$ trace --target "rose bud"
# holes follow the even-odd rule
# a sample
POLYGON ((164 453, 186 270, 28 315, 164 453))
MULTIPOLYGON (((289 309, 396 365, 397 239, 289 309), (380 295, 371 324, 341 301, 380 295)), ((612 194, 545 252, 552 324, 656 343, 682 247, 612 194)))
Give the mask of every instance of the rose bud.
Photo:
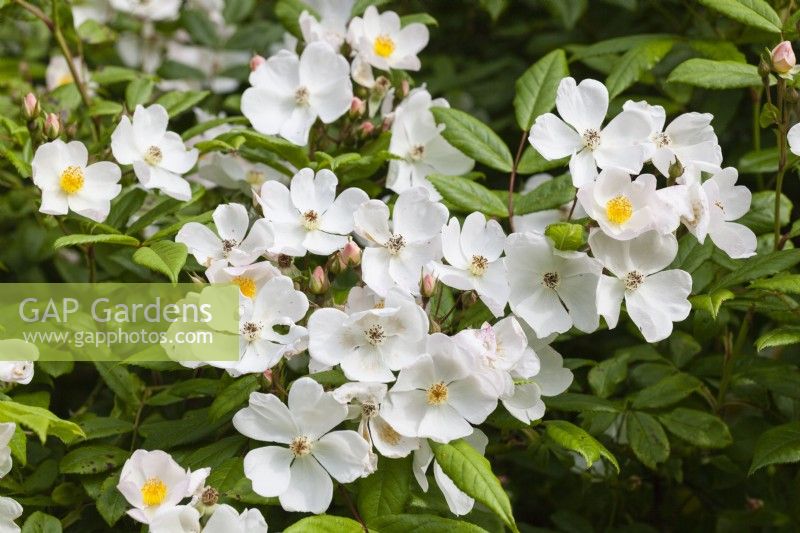
POLYGON ((771 53, 771 57, 772 65, 775 71, 781 74, 789 73, 796 64, 796 58, 790 42, 788 41, 783 41, 774 48, 771 53))
POLYGON ((360 265, 361 261, 361 249, 353 240, 347 242, 341 251, 341 260, 344 265, 350 267, 356 267, 360 265))
POLYGON ((350 107, 350 117, 355 118, 362 116, 366 111, 366 103, 361 99, 357 97, 353 97, 350 107))
POLYGON ((359 134, 365 137, 369 136, 374 132, 375 128, 374 123, 373 125, 370 121, 366 121, 359 125, 358 130, 359 134))
POLYGON ((250 70, 253 71, 257 70, 262 64, 266 62, 266 59, 262 56, 261 56, 257 54, 250 59, 250 70))
POLYGON ((437 281, 431 274, 425 274, 422 278, 420 286, 420 290, 421 294, 424 298, 428 298, 432 297, 436 289, 437 281))
POLYGON ((320 295, 326 293, 330 286, 330 284, 326 273, 321 266, 317 266, 313 271, 309 283, 309 289, 312 294, 320 295))
POLYGON ((44 133, 47 138, 51 140, 57 138, 60 134, 61 130, 61 126, 60 121, 57 115, 53 113, 48 113, 45 118, 44 127, 44 133))
POLYGON ((40 111, 39 103, 37 97, 32 93, 28 93, 23 100, 23 110, 25 118, 29 120, 34 118, 39 115, 40 111))

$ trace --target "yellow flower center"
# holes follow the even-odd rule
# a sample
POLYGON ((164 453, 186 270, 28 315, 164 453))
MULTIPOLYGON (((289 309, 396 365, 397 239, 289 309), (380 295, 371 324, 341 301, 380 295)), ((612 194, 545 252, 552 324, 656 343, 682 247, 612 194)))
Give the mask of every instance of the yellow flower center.
POLYGON ((155 146, 149 146, 144 155, 144 161, 153 166, 158 165, 162 161, 163 157, 162 151, 159 147, 155 146))
POLYGON ((254 185, 261 185, 264 181, 265 176, 263 172, 260 172, 256 170, 251 170, 246 173, 246 180, 249 184, 254 185))
POLYGON ((255 295, 256 291, 256 285, 255 281, 251 278, 243 276, 237 276, 231 282, 239 287, 241 294, 248 298, 252 299, 255 295))
POLYGON ((396 46, 393 40, 389 37, 385 35, 381 35, 376 38, 374 42, 374 50, 375 54, 381 57, 386 58, 392 55, 394 51, 396 46))
POLYGON ((292 440, 289 446, 290 451, 293 453, 294 457, 301 457, 306 455, 310 453, 312 445, 309 437, 305 436, 298 436, 292 440))
POLYGON ((62 171, 59 183, 62 190, 68 195, 72 195, 80 191, 83 187, 85 182, 83 169, 78 166, 72 165, 62 171))
POLYGON ((141 488, 141 493, 143 502, 147 507, 159 505, 166 499, 167 491, 167 486, 163 481, 156 477, 147 479, 143 486, 141 488))
POLYGON ((427 390, 427 403, 432 406, 440 405, 446 402, 448 398, 448 388, 446 384, 441 381, 430 386, 427 390))
POLYGON ((72 73, 65 73, 57 79, 56 84, 57 88, 68 84, 73 83, 73 78, 71 74, 72 73))
POLYGON ((612 224, 620 225, 626 222, 631 218, 633 211, 633 207, 631 201, 626 196, 618 195, 607 202, 606 207, 606 217, 612 224))

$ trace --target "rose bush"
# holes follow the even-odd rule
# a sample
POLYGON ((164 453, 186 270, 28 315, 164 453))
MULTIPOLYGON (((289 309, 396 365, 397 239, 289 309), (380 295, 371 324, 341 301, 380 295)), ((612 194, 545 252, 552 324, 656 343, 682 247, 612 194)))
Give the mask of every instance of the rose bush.
POLYGON ((0 531, 302 532, 307 531, 654 531, 684 526, 700 530, 797 529, 800 446, 800 273, 800 222, 794 214, 800 146, 798 70, 792 44, 799 39, 800 10, 789 0, 482 0, 478 2, 396 2, 353 0, 167 0, 0 0, 0 243, 3 282, 159 282, 236 285, 240 297, 237 361, 131 361, 120 363, 37 360, 38 349, 2 329, 0 376, 0 531))

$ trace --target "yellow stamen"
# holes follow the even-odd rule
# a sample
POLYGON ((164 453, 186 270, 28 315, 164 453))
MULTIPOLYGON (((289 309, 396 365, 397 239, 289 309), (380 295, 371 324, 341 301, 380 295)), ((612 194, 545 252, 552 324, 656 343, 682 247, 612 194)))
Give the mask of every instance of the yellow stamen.
POLYGON ((427 390, 427 403, 432 406, 440 405, 446 402, 449 394, 447 385, 441 381, 430 386, 427 390))
POLYGON ((241 293, 246 297, 251 299, 255 296, 256 290, 256 285, 255 281, 251 278, 243 276, 237 276, 231 282, 239 287, 241 293))
POLYGON ((65 73, 57 79, 56 83, 56 87, 60 87, 68 84, 73 83, 73 78, 71 74, 72 73, 65 73))
POLYGON ((626 222, 631 218, 633 211, 633 207, 631 201, 626 196, 618 195, 607 202, 606 207, 606 216, 609 221, 614 224, 620 225, 626 222))
POLYGON ((376 38, 374 42, 374 50, 375 54, 381 57, 386 58, 392 55, 394 51, 396 46, 393 40, 389 37, 385 35, 381 35, 376 38))
POLYGON ((143 486, 141 488, 141 493, 144 505, 149 507, 152 506, 159 505, 166 499, 167 493, 167 486, 163 481, 156 477, 147 479, 143 486))
POLYGON ((83 187, 85 182, 83 169, 74 165, 70 165, 63 170, 61 174, 59 183, 62 190, 68 195, 73 195, 80 191, 83 187))

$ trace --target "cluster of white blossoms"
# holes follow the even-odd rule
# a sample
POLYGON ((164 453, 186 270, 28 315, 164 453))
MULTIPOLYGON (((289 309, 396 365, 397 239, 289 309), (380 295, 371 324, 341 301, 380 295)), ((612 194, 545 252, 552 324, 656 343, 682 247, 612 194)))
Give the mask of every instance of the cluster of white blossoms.
MULTIPOLYGON (((235 376, 265 372, 285 363, 300 375, 281 396, 254 392, 232 421, 239 433, 266 445, 252 449, 244 459, 244 472, 258 495, 278 498, 284 510, 323 513, 332 502, 333 480, 345 484, 376 471, 379 455, 392 459, 413 455, 414 474, 423 490, 428 490, 428 466, 454 514, 469 513, 474 502, 458 489, 435 462, 430 444, 464 439, 482 453, 488 440, 478 427, 500 406, 526 425, 545 414, 544 398, 565 392, 574 378, 550 343, 573 327, 584 332, 617 327, 623 308, 647 342, 663 341, 690 312, 691 275, 669 267, 678 252, 677 230, 682 225, 702 243, 707 238, 734 259, 755 254, 756 235, 735 221, 748 211, 752 195, 746 187, 736 185, 737 170, 722 167, 722 154, 708 114, 686 113, 666 124, 664 108, 630 101, 605 125, 610 97, 598 81, 563 78, 558 89, 555 113, 538 117, 530 132, 529 142, 545 159, 569 158, 569 170, 578 194, 571 208, 513 218, 517 231, 507 234, 499 222, 475 211, 462 219, 451 215, 427 176, 466 174, 475 163, 445 141, 430 109, 449 105, 420 88, 399 95, 377 71, 420 69, 418 54, 428 43, 428 28, 416 22, 402 26, 398 14, 368 7, 362 17, 345 17, 354 1, 318 2, 298 19, 306 45, 298 56, 295 43, 254 64, 240 107, 254 129, 304 147, 318 125, 334 123, 354 107, 353 82, 369 90, 369 114, 381 112, 391 137, 387 187, 398 194, 392 202, 371 198, 357 187, 338 191, 339 179, 330 169, 297 168, 288 183, 232 153, 212 161, 206 174, 215 182, 220 174, 252 191, 260 217, 243 204, 220 204, 213 213, 213 229, 196 222, 186 223, 175 236, 204 269, 209 283, 233 283, 240 288, 240 360, 210 363, 235 376), (440 309, 443 285, 464 293, 455 300, 486 307, 493 321, 449 335, 438 330, 449 309, 440 309), (544 232, 546 224, 577 215, 590 218, 588 247, 561 251, 544 232), (358 280, 341 306, 327 298, 333 266, 354 271, 358 280), (305 256, 316 266, 308 283, 313 300, 294 282, 302 276, 292 261, 305 256), (326 391, 313 375, 330 370, 346 383, 326 391), (640 173, 648 162, 661 176, 640 173), (341 52, 344 43, 352 54, 349 60, 341 52)), ((216 502, 204 485, 208 470, 185 471, 165 452, 138 450, 123 468, 118 488, 133 507, 128 514, 157 531, 267 531, 259 511, 238 512, 216 502)), ((154 105, 136 108, 132 120, 124 116, 111 137, 111 149, 119 165, 131 165, 141 185, 184 201, 192 196, 186 176, 198 162, 198 152, 169 130, 167 110, 154 105)), ((80 142, 53 141, 38 148, 33 164, 33 180, 43 190, 42 212, 54 214, 76 213, 102 222, 108 214, 110 200, 119 193, 120 167, 105 161, 88 165, 86 149, 80 142)), ((170 19, 173 3, 148 11, 134 2, 114 0, 114 6, 140 17, 170 19)))

